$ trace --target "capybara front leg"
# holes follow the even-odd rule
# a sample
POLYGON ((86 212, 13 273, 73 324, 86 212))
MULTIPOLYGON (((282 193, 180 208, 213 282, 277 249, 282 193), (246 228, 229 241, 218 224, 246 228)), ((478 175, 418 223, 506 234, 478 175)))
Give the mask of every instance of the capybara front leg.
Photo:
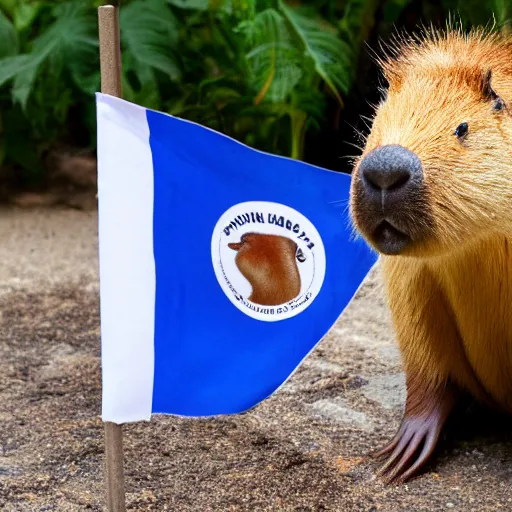
POLYGON ((378 457, 385 457, 386 461, 377 473, 385 478, 386 483, 397 482, 404 482, 417 474, 432 455, 447 419, 455 404, 457 392, 453 384, 449 383, 435 387, 429 387, 427 383, 419 378, 407 375, 407 396, 405 412, 401 425, 394 439, 384 448, 373 456, 378 457))

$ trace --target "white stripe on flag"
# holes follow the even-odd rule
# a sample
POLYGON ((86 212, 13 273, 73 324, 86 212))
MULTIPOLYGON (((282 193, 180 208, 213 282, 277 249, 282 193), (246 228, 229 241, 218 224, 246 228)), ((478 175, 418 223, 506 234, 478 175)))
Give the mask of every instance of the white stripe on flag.
POLYGON ((100 283, 103 392, 102 420, 120 423, 150 419, 152 403, 154 368, 155 265, 153 251, 153 169, 148 126, 145 109, 110 96, 97 93, 99 236, 100 283))

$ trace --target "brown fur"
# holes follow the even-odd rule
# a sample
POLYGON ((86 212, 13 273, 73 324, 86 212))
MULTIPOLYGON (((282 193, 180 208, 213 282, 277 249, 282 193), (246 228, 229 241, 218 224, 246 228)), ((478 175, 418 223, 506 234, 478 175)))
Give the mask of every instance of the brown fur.
POLYGON ((290 301, 299 295, 301 284, 300 276, 297 264, 297 244, 291 239, 282 236, 253 233, 247 233, 242 238, 242 242, 228 244, 230 248, 237 251, 236 262, 238 268, 251 285, 253 290, 248 300, 261 305, 279 305, 290 301))
MULTIPOLYGON (((380 145, 399 144, 416 153, 422 162, 427 201, 433 223, 422 227, 422 217, 413 219, 420 230, 430 233, 398 256, 381 256, 380 260, 390 306, 407 376, 408 396, 405 416, 443 402, 443 390, 453 385, 469 392, 479 399, 512 411, 512 39, 478 32, 465 35, 456 31, 432 33, 399 46, 393 57, 381 63, 390 86, 387 97, 377 108, 372 128, 361 158, 380 145), (493 111, 493 102, 485 99, 485 76, 492 71, 491 88, 504 100, 506 107, 500 111, 493 111), (462 121, 469 124, 469 135, 462 142, 452 133, 462 121)), ((356 229, 361 211, 351 198, 351 212, 356 229)), ((359 178, 356 165, 353 176, 353 186, 359 178)))

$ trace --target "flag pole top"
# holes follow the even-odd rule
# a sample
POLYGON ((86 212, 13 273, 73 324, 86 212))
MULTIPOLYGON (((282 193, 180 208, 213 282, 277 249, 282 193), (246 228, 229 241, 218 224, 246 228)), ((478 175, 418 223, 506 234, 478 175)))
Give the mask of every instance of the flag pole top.
POLYGON ((102 92, 114 96, 121 97, 122 93, 121 86, 121 63, 120 40, 119 17, 119 8, 113 5, 105 5, 98 8, 100 51, 101 87, 102 92))

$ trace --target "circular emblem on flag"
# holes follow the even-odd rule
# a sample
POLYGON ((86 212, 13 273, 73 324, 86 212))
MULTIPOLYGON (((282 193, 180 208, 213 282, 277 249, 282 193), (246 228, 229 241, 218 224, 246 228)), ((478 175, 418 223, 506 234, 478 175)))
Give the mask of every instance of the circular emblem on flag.
POLYGON ((306 217, 294 209, 278 203, 254 201, 237 204, 227 210, 219 219, 214 229, 211 244, 213 267, 220 286, 231 302, 240 310, 252 318, 264 321, 277 321, 290 318, 304 311, 315 299, 321 289, 325 275, 326 261, 324 245, 318 231, 306 217))

